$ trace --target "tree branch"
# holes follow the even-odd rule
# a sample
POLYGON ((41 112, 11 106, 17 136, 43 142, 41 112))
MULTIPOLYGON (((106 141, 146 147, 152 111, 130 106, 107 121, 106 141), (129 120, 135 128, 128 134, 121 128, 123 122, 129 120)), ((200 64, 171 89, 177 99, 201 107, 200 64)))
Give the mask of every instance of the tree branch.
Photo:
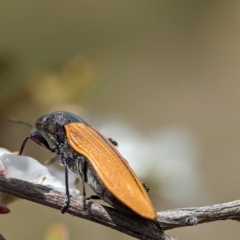
POLYGON ((159 222, 163 230, 167 230, 179 227, 192 226, 203 223, 215 221, 220 220, 236 220, 240 221, 240 200, 230 202, 221 204, 217 204, 209 206, 199 207, 184 208, 165 211, 158 213, 159 222))
MULTIPOLYGON (((71 197, 71 202, 68 211, 69 214, 83 218, 112 228, 139 239, 154 239, 171 240, 175 239, 166 235, 158 229, 156 222, 133 216, 128 216, 112 208, 88 201, 87 202, 87 211, 83 211, 83 203, 81 197, 71 197)), ((159 212, 158 215, 158 222, 163 230, 167 230, 179 227, 191 226, 206 222, 231 219, 232 220, 240 220, 240 200, 231 202, 202 207, 197 207, 177 209, 159 212)), ((0 192, 7 193, 18 197, 60 210, 65 200, 66 195, 60 192, 54 191, 48 187, 27 182, 17 179, 6 179, 4 176, 0 175, 0 192)))
MULTIPOLYGON (((136 216, 128 216, 112 208, 88 201, 86 203, 87 211, 83 211, 83 202, 81 197, 77 197, 71 196, 70 206, 68 209, 67 213, 72 214, 71 215, 86 219, 112 228, 139 239, 149 240, 151 239, 170 240, 174 240, 174 238, 168 236, 163 233, 159 228, 158 223, 136 216)), ((11 178, 7 179, 2 175, 0 175, 0 192, 6 193, 14 196, 34 202, 60 210, 62 207, 66 199, 66 194, 56 191, 54 191, 46 186, 35 184, 18 179, 11 178)))

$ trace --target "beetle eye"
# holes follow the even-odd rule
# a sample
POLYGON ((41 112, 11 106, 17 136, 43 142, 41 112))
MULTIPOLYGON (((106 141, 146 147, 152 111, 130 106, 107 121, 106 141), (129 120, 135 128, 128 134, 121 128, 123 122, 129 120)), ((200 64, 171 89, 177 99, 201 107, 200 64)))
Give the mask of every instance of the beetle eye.
POLYGON ((51 149, 46 139, 43 137, 39 135, 31 135, 30 138, 35 142, 41 146, 47 148, 48 150, 52 150, 51 149))

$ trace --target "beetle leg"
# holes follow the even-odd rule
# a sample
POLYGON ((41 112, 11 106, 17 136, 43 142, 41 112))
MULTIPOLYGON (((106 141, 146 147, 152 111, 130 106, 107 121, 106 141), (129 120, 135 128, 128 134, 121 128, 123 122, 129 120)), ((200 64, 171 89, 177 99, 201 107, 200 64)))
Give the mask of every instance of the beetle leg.
POLYGON ((101 200, 101 198, 97 195, 92 195, 86 198, 88 200, 92 199, 97 200, 101 200))
POLYGON ((61 209, 61 213, 65 213, 67 210, 69 206, 70 202, 69 186, 68 183, 68 171, 66 161, 64 158, 62 162, 63 163, 65 171, 65 181, 66 193, 66 197, 67 197, 62 208, 61 209))
POLYGON ((87 171, 86 164, 87 164, 85 159, 83 158, 85 157, 81 157, 80 161, 79 159, 79 164, 81 160, 80 169, 81 167, 82 186, 83 194, 82 193, 83 197, 83 208, 85 212, 86 210, 86 197, 85 182, 87 182, 86 169, 87 171))
POLYGON ((79 179, 77 177, 75 180, 75 185, 77 185, 79 181, 79 179))
POLYGON ((109 138, 108 139, 113 145, 117 147, 118 145, 117 141, 113 140, 115 139, 109 138))
POLYGON ((147 192, 149 192, 150 189, 149 188, 143 181, 142 184, 144 188, 146 191, 147 192))
POLYGON ((54 163, 58 160, 59 156, 57 154, 56 156, 50 159, 51 160, 47 160, 44 162, 44 166, 45 164, 46 166, 50 165, 54 163))

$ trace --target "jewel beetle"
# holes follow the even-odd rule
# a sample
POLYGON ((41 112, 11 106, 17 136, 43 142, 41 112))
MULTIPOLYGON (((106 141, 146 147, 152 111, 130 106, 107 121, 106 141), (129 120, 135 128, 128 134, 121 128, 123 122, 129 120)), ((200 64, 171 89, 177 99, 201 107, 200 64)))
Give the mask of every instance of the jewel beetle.
POLYGON ((84 204, 86 204, 86 197, 85 184, 86 182, 100 198, 116 208, 126 213, 134 213, 149 220, 156 220, 157 216, 152 203, 147 193, 146 188, 129 165, 128 163, 118 151, 116 147, 117 143, 113 140, 105 137, 81 118, 71 113, 61 111, 57 111, 40 117, 36 122, 35 127, 27 138, 23 142, 19 154, 21 155, 28 140, 30 139, 58 155, 60 163, 65 169, 66 201, 61 211, 64 213, 67 209, 69 205, 70 199, 68 184, 68 170, 78 178, 82 180, 83 190, 84 204))

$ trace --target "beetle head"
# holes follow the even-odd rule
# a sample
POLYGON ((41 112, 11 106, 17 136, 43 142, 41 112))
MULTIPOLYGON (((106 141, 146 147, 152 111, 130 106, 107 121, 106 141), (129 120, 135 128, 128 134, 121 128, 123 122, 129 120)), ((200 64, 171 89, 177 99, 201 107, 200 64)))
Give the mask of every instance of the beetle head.
POLYGON ((74 122, 82 122, 87 125, 88 125, 84 120, 77 116, 71 113, 61 111, 57 111, 50 114, 45 115, 41 117, 37 120, 35 125, 36 129, 33 130, 32 134, 35 134, 40 135, 52 144, 63 142, 66 138, 65 132, 64 125, 74 122))
POLYGON ((64 125, 74 122, 81 122, 85 124, 86 125, 88 125, 84 120, 77 116, 71 113, 61 111, 55 112, 43 116, 39 118, 36 122, 35 127, 32 131, 30 136, 25 139, 22 145, 20 152, 21 155, 28 139, 32 139, 35 142, 41 146, 42 146, 53 152, 54 152, 58 151, 59 145, 65 141, 66 139, 66 135, 64 125))

